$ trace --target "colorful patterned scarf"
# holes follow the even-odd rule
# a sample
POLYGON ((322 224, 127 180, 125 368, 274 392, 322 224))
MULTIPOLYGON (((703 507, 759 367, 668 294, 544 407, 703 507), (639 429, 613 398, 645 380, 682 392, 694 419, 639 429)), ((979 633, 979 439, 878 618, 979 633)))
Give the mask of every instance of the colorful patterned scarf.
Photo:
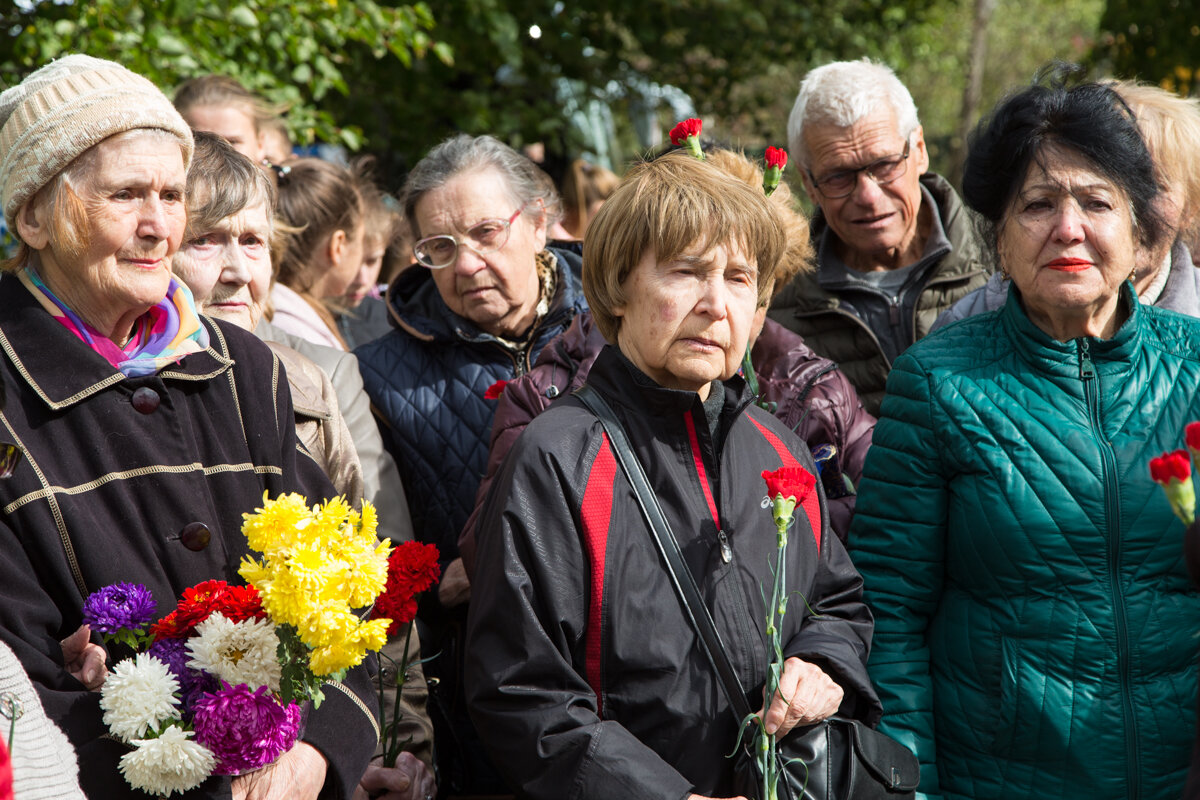
POLYGON ((130 340, 122 347, 89 325, 54 295, 33 269, 28 267, 17 274, 20 280, 46 310, 60 323, 128 378, 150 375, 190 354, 205 350, 209 344, 208 330, 200 323, 190 288, 171 277, 165 298, 136 320, 130 340))

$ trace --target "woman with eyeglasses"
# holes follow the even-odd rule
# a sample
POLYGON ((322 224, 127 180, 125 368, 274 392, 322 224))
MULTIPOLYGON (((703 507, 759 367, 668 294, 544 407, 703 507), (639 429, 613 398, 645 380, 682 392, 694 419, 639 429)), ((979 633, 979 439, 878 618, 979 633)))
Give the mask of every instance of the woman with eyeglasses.
POLYGON ((1200 596, 1189 584, 1182 554, 1184 529, 1148 470, 1149 459, 1182 446, 1185 426, 1200 417, 1200 320, 1142 303, 1134 287, 1140 252, 1173 235, 1164 218, 1155 167, 1130 109, 1109 86, 1053 83, 1027 88, 1004 101, 973 136, 962 181, 964 199, 990 226, 989 241, 1009 288, 1004 306, 958 322, 914 344, 895 362, 866 464, 849 540, 876 623, 869 667, 885 711, 881 728, 909 746, 922 761, 921 793, 946 800, 1179 798, 1183 789, 1194 729, 1200 596))
POLYGON ((277 266, 276 282, 271 291, 274 313, 270 322, 279 329, 314 343, 344 351, 348 349, 333 315, 325 304, 327 300, 341 299, 364 263, 365 205, 355 176, 342 166, 314 158, 301 158, 275 170, 279 186, 277 214, 282 230, 277 266))
POLYGON ((457 549, 457 538, 473 507, 476 490, 485 469, 496 400, 488 396, 490 386, 525 373, 546 343, 563 331, 586 305, 580 286, 581 259, 573 253, 545 246, 557 196, 532 162, 492 137, 460 135, 439 144, 410 172, 401 201, 414 237, 417 266, 405 271, 389 287, 387 301, 395 330, 356 349, 366 389, 378 416, 384 440, 401 470, 417 539, 439 546, 444 572, 438 593, 422 610, 422 642, 427 655, 441 653, 425 669, 440 680, 430 708, 437 732, 440 784, 457 793, 482 794, 506 791, 483 754, 461 698, 459 632, 465 619, 468 584, 457 549))

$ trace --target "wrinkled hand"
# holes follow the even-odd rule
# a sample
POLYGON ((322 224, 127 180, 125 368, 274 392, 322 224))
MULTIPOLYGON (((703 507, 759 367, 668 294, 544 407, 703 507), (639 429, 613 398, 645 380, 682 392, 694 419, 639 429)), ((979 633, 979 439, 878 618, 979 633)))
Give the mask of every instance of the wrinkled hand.
POLYGON ((433 775, 426 765, 411 753, 405 752, 400 754, 394 768, 383 767, 377 761, 368 766, 355 792, 353 800, 367 800, 372 797, 382 800, 425 800, 436 795, 436 786, 433 775))
POLYGON ((291 749, 271 765, 233 779, 231 786, 233 800, 315 800, 324 784, 327 768, 326 759, 317 749, 304 742, 297 742, 291 749))
POLYGON ((764 723, 767 732, 782 737, 798 725, 814 723, 833 715, 841 705, 844 692, 820 667, 795 657, 786 659, 777 692, 766 712, 764 723))
POLYGON ((90 641, 90 627, 84 623, 75 632, 61 642, 65 667, 69 673, 83 684, 89 690, 98 690, 105 682, 108 672, 106 665, 107 654, 104 648, 90 641))
POLYGON ((449 608, 466 603, 470 597, 470 584, 461 558, 457 558, 448 564, 438 586, 438 598, 443 607, 449 608))

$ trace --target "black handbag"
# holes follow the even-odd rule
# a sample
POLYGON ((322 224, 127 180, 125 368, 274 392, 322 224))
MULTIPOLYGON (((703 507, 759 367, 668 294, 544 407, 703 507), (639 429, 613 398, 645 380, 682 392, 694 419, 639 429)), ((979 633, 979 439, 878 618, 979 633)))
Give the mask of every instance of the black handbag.
MULTIPOLYGON (((903 800, 914 797, 919 779, 919 762, 904 745, 856 720, 834 717, 804 728, 796 728, 780 742, 782 769, 779 796, 788 800, 903 800)), ((601 422, 618 462, 633 486, 637 500, 679 599, 723 688, 739 726, 752 710, 713 621, 641 465, 630 447, 624 428, 604 399, 586 384, 574 393, 601 422)), ((744 740, 735 757, 735 784, 739 792, 750 798, 758 797, 761 779, 748 742, 744 740)))

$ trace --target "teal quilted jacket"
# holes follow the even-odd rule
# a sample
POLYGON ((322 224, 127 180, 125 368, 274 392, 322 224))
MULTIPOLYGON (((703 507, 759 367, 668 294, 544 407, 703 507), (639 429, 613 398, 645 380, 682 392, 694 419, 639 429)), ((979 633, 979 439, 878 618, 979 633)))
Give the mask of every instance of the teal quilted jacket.
POLYGON ((1183 527, 1148 474, 1149 458, 1182 446, 1184 424, 1200 418, 1200 320, 1138 305, 1128 283, 1121 292, 1130 316, 1112 339, 1053 340, 1031 324, 1014 296, 1002 309, 962 321, 913 345, 895 364, 865 470, 849 542, 877 623, 869 667, 885 709, 882 728, 910 746, 922 761, 922 793, 947 798, 1069 800, 1175 800, 1181 793, 1194 733, 1200 626, 1200 595, 1190 589, 1182 558, 1183 527))

